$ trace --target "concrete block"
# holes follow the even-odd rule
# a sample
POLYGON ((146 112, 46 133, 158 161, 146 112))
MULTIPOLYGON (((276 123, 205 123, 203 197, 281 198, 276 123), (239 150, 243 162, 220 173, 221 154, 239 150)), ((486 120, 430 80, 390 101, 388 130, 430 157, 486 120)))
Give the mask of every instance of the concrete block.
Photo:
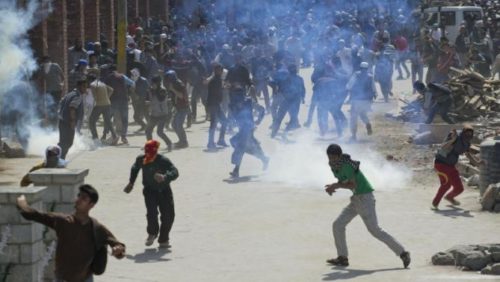
POLYGON ((19 244, 29 244, 36 241, 41 239, 42 235, 42 234, 39 233, 38 229, 35 228, 35 224, 31 224, 27 225, 12 225, 11 228, 12 236, 10 239, 10 243, 19 244))
POLYGON ((60 202, 61 200, 61 190, 59 185, 51 185, 49 186, 48 186, 45 193, 43 197, 43 201, 46 203, 56 202, 60 202))
POLYGON ((36 185, 41 184, 49 184, 47 183, 56 184, 68 184, 83 183, 84 179, 88 174, 88 169, 78 169, 56 168, 51 169, 43 169, 37 170, 29 174, 31 179, 36 185))
POLYGON ((44 235, 42 235, 44 243, 48 245, 50 243, 53 241, 57 240, 57 236, 55 231, 49 228, 50 229, 44 229, 42 233, 44 235))
POLYGON ((492 211, 495 206, 496 201, 495 199, 499 189, 494 185, 490 185, 486 190, 482 197, 481 202, 482 207, 484 210, 488 210, 492 211))
POLYGON ((33 244, 26 244, 20 245, 20 263, 25 264, 29 264, 38 262, 44 253, 45 246, 43 242, 44 241, 38 241, 33 244))
POLYGON ((53 259, 49 261, 49 263, 45 268, 41 270, 39 270, 43 272, 43 277, 44 281, 54 281, 55 279, 55 260, 53 259))
POLYGON ((35 187, 31 186, 22 188, 17 186, 0 186, 0 195, 3 195, 3 198, 8 197, 8 202, 14 204, 15 204, 18 197, 24 194, 29 204, 39 201, 43 195, 44 191, 47 187, 35 187))
POLYGON ((27 282, 39 282, 39 269, 37 264, 18 264, 12 266, 7 277, 6 281, 27 282))
POLYGON ((0 253, 0 264, 17 263, 21 262, 20 261, 20 250, 19 245, 15 245, 9 244, 2 250, 2 253, 0 253))
POLYGON ((7 204, 9 205, 0 205, 0 224, 12 224, 21 223, 21 218, 22 218, 19 211, 16 206, 12 204, 7 204))
POLYGON ((77 196, 79 191, 79 185, 61 185, 60 192, 61 190, 61 202, 66 203, 73 203, 77 196))
POLYGON ((0 204, 2 204, 9 203, 9 199, 8 194, 3 193, 1 194, 0 195, 0 204))

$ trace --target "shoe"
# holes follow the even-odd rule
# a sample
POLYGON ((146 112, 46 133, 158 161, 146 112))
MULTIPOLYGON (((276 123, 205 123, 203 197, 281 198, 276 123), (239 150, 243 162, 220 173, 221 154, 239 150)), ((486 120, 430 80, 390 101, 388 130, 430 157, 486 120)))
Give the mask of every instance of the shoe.
POLYGON ((217 143, 218 146, 225 147, 229 147, 229 145, 223 140, 219 140, 217 143))
POLYGON ((402 252, 404 253, 401 253, 400 257, 403 262, 404 268, 408 268, 408 266, 409 266, 411 262, 410 253, 406 251, 402 252))
POLYGON ((186 148, 188 147, 188 143, 186 142, 178 142, 174 144, 175 148, 178 149, 186 148))
POLYGON ((168 241, 164 242, 160 242, 159 244, 159 248, 169 248, 172 246, 168 243, 170 242, 168 241))
POLYGON ((348 142, 351 143, 353 143, 357 141, 357 137, 354 135, 352 136, 351 136, 348 142))
POLYGON ((460 205, 460 202, 452 198, 446 197, 444 198, 449 202, 451 203, 449 204, 456 206, 460 205))
POLYGON ((439 210, 438 205, 436 205, 432 204, 431 206, 431 210, 438 211, 439 210))
POLYGON ((216 149, 217 148, 215 144, 216 143, 211 142, 207 144, 207 148, 210 149, 216 149))
POLYGON ((369 135, 372 135, 373 131, 372 132, 372 127, 370 123, 369 123, 367 124, 366 125, 367 134, 369 135))
POLYGON ((330 259, 329 258, 326 262, 329 264, 337 266, 349 266, 348 258, 347 257, 339 256, 338 258, 330 259))
POLYGON ((121 140, 123 144, 128 145, 129 143, 126 137, 121 137, 121 140))
POLYGON ((145 241, 145 245, 147 246, 151 246, 154 242, 154 241, 157 237, 157 235, 153 235, 149 234, 145 241))
POLYGON ((239 176, 239 172, 237 171, 234 171, 230 172, 231 179, 232 178, 238 178, 239 176))
POLYGON ((403 80, 403 77, 401 76, 399 76, 395 79, 398 80, 403 80))
POLYGON ((110 143, 112 146, 116 146, 118 144, 119 138, 120 137, 116 137, 112 138, 110 143))
POLYGON ((309 128, 311 126, 311 122, 305 122, 304 125, 304 127, 309 128))

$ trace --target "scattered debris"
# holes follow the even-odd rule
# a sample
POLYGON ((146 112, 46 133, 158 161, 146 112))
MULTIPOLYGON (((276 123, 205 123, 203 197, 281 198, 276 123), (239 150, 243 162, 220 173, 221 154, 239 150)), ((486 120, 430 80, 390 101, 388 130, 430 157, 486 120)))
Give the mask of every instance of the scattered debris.
POLYGON ((475 271, 481 271, 481 274, 500 275, 500 244, 485 244, 483 245, 462 245, 456 246, 444 252, 437 253, 431 258, 433 265, 454 265, 461 268, 462 270, 475 271))

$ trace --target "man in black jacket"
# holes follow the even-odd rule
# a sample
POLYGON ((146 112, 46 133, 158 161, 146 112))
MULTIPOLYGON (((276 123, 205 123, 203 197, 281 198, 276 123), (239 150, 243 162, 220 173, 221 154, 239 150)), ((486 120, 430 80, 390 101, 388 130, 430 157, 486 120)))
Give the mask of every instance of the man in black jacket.
POLYGON ((158 154, 159 142, 155 140, 150 140, 146 142, 144 149, 145 153, 138 156, 131 169, 130 179, 129 184, 125 187, 124 192, 129 193, 132 191, 134 183, 141 168, 143 178, 142 182, 144 187, 143 191, 147 212, 147 230, 148 236, 145 242, 146 246, 151 246, 159 234, 158 242, 160 248, 169 248, 169 233, 173 224, 175 215, 173 197, 170 182, 178 178, 178 171, 168 158, 158 154), (160 217, 161 227, 158 223, 158 208, 161 215, 160 217))

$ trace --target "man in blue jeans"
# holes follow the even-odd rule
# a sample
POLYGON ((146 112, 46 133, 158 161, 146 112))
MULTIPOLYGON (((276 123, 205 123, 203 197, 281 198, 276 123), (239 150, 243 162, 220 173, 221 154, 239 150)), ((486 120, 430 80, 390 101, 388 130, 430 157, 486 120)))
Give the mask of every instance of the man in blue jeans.
POLYGON ((345 235, 345 229, 347 224, 358 215, 360 215, 369 232, 376 238, 386 244, 396 255, 400 257, 406 269, 411 262, 410 255, 398 241, 385 231, 379 227, 375 207, 375 199, 372 192, 374 191, 371 185, 360 170, 360 162, 351 159, 350 155, 344 154, 340 146, 336 144, 332 144, 327 148, 327 152, 330 167, 334 175, 339 181, 336 183, 325 185, 325 190, 330 196, 338 189, 350 189, 353 193, 349 205, 344 208, 342 212, 333 224, 333 231, 338 257, 326 261, 327 263, 338 266, 349 266, 348 253, 345 235))

